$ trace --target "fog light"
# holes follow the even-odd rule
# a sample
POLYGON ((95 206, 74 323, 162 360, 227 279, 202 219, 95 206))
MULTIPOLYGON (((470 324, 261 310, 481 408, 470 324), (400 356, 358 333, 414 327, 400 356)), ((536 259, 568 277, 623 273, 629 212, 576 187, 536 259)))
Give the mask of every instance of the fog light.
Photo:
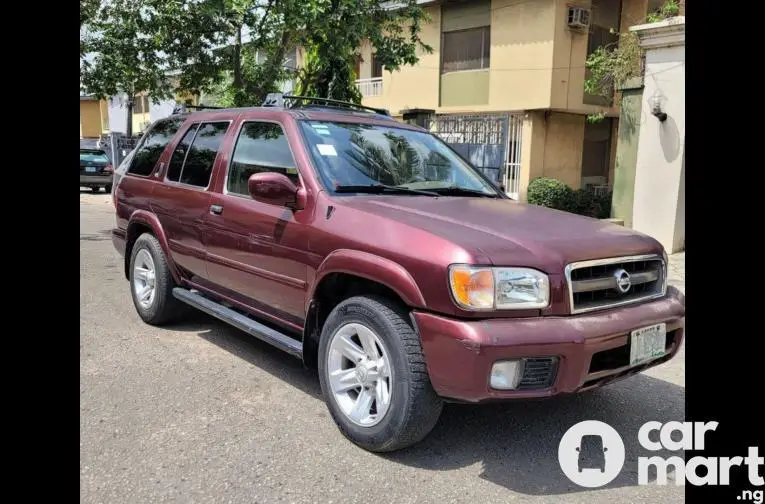
POLYGON ((495 389, 504 390, 511 390, 516 389, 521 379, 523 372, 523 360, 509 360, 507 361, 499 361, 494 363, 491 370, 490 382, 490 386, 495 389))

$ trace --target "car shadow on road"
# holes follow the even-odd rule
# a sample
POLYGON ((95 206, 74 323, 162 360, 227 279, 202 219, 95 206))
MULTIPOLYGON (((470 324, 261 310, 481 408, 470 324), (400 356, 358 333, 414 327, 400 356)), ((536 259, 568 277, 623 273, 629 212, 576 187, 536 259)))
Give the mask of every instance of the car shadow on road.
POLYGON ((305 368, 301 360, 293 357, 265 342, 240 330, 230 326, 198 310, 190 310, 184 321, 168 327, 174 330, 196 332, 200 337, 280 379, 317 399, 322 399, 321 392, 316 372, 305 368))
MULTIPOLYGON (((612 426, 622 437, 625 447, 625 465, 618 477, 602 488, 636 486, 638 478, 637 460, 639 456, 659 456, 663 458, 679 454, 670 451, 646 452, 637 441, 637 430, 647 421, 682 421, 684 417, 685 388, 665 381, 641 374, 603 388, 580 394, 535 401, 529 400, 507 403, 480 405, 446 404, 438 424, 427 438, 408 449, 379 456, 388 461, 430 471, 450 471, 482 463, 481 478, 518 493, 529 495, 561 495, 589 490, 570 482, 560 469, 558 461, 558 442, 570 427, 583 420, 599 420, 612 426)), ((291 357, 272 346, 200 312, 195 311, 184 323, 172 326, 174 330, 196 332, 206 340, 320 400, 321 393, 316 373, 305 368, 300 360, 291 357)), ((649 476, 655 479, 655 471, 649 476)))
MULTIPOLYGON (((480 462, 483 467, 481 478, 519 493, 529 495, 558 495, 589 490, 573 483, 563 474, 558 462, 558 443, 570 427, 583 420, 599 420, 612 426, 622 437, 625 447, 625 464, 619 475, 603 488, 634 486, 638 484, 638 456, 670 457, 679 453, 666 451, 648 452, 639 445, 637 435, 639 428, 648 421, 682 421, 684 417, 685 388, 641 374, 604 388, 577 395, 565 396, 539 401, 528 401, 487 405, 447 405, 437 426, 423 442, 405 451, 386 455, 387 459, 410 466, 435 471, 448 471, 480 462)), ((653 469, 650 478, 656 478, 653 469)))

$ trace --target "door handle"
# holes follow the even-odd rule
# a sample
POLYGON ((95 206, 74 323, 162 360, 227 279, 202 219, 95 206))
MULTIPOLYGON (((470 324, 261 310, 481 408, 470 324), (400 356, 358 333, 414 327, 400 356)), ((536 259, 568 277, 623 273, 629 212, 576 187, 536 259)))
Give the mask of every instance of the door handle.
POLYGON ((221 215, 223 210, 223 206, 219 205, 211 205, 210 208, 210 213, 217 215, 221 215))

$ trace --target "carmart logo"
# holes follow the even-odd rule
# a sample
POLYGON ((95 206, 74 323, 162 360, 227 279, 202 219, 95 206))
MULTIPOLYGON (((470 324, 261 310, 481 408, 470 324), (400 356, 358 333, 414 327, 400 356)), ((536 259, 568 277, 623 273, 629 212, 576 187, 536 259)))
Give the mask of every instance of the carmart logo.
MULTIPOLYGON (((563 436, 559 444, 558 457, 562 471, 573 482, 581 486, 591 488, 601 487, 613 481, 622 470, 625 460, 625 450, 623 440, 616 430, 603 422, 588 420, 573 425, 563 436)), ((667 485, 670 466, 675 470, 675 484, 684 485, 686 480, 693 485, 730 485, 730 471, 735 467, 746 466, 749 482, 756 487, 763 486, 765 482, 760 473, 760 467, 765 461, 759 454, 759 447, 748 447, 747 457, 711 457, 695 456, 686 461, 681 455, 664 458, 656 456, 638 458, 638 484, 648 485, 648 473, 651 466, 656 468, 656 484, 667 485)), ((638 442, 647 451, 659 451, 704 450, 705 435, 717 429, 719 422, 668 422, 664 424, 654 421, 643 424, 638 433, 638 442), (672 433, 680 433, 679 440, 673 439, 672 433)), ((762 502, 762 490, 745 492, 738 500, 752 500, 762 502)))

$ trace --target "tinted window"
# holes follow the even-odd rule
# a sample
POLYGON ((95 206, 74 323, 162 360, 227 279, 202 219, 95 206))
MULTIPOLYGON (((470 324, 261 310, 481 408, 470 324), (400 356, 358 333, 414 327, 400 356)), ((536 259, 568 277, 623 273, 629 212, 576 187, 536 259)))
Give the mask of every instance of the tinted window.
POLYGON ((175 118, 158 121, 145 137, 141 145, 137 148, 133 157, 133 161, 128 171, 130 173, 145 176, 150 175, 165 148, 170 142, 184 121, 182 118, 175 118))
POLYGON ((80 151, 80 159, 81 163, 97 163, 108 163, 110 160, 106 153, 102 151, 80 151))
POLYGON ((230 122, 216 122, 214 123, 203 123, 198 129, 187 155, 182 170, 180 178, 181 183, 202 187, 206 187, 209 183, 214 163, 224 136, 230 122))
POLYGON ((185 161, 188 151, 198 127, 198 124, 195 124, 190 127, 177 146, 171 157, 168 170, 167 179, 173 181, 179 181, 184 161, 185 161))
POLYGON ((462 189, 496 196, 496 189, 448 147, 442 140, 426 132, 399 128, 392 120, 390 126, 316 121, 300 121, 300 125, 320 176, 331 191, 338 186, 366 186, 380 184, 399 186, 407 188, 433 191, 462 189))
POLYGON ((268 172, 276 172, 284 174, 298 185, 298 174, 288 141, 281 126, 273 123, 247 122, 243 126, 236 144, 234 151, 227 183, 227 188, 229 192, 248 196, 248 179, 253 173, 268 172))

